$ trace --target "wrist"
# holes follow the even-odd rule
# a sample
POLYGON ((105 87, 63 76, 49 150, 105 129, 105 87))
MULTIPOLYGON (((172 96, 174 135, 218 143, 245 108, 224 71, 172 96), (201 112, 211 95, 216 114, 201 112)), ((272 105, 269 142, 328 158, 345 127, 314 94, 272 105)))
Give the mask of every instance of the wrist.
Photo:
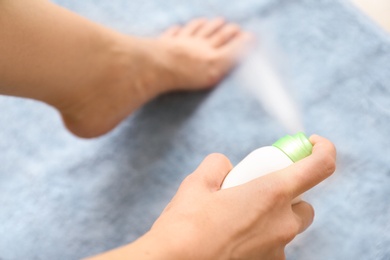
POLYGON ((167 240, 162 238, 159 235, 149 232, 144 235, 132 243, 115 249, 94 257, 85 260, 125 260, 129 259, 148 260, 162 260, 183 259, 187 259, 182 252, 181 248, 175 246, 167 240))
POLYGON ((189 259, 186 256, 186 251, 185 244, 180 241, 176 238, 166 234, 164 235, 154 231, 149 231, 133 243, 128 245, 129 252, 131 251, 133 256, 139 257, 138 259, 148 260, 157 259, 161 260, 184 259, 189 259))

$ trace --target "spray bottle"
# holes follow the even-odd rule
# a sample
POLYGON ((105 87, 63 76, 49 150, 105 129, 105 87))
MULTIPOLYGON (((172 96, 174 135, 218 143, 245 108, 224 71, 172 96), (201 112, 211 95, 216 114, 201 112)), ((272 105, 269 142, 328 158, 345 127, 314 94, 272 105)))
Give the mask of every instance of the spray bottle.
MULTIPOLYGON (((278 140, 271 146, 267 146, 256 149, 243 159, 237 166, 232 169, 226 177, 222 185, 222 189, 231 187, 243 184, 266 174, 283 169, 292 164, 310 155, 312 151, 312 145, 306 136, 301 132, 300 132, 293 136, 288 135, 278 140)), ((293 204, 298 203, 301 199, 298 197, 292 201, 293 204)))

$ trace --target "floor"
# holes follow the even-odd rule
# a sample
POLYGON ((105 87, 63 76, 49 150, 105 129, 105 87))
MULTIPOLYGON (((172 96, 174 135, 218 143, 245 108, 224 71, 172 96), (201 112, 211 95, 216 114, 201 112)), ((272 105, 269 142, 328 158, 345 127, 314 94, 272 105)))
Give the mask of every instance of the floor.
POLYGON ((390 32, 390 1, 388 0, 352 0, 361 10, 367 14, 387 31, 390 32))

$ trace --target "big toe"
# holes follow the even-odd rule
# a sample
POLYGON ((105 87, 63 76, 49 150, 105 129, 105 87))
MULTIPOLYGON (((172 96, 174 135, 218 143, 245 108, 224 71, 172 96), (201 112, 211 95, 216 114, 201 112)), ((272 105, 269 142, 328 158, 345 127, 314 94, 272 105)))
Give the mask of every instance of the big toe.
POLYGON ((255 37, 251 33, 245 32, 240 32, 235 36, 228 41, 221 49, 220 47, 221 55, 221 56, 225 58, 225 66, 228 68, 232 66, 247 56, 248 53, 253 49, 255 42, 255 37))

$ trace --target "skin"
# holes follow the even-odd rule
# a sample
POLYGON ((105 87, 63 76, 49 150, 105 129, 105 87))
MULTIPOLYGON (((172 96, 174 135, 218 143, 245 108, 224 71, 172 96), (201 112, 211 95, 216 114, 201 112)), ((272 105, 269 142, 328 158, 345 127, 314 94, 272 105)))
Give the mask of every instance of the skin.
POLYGON ((0 26, 1 30, 0 53, 0 94, 36 99, 55 107, 60 113, 67 128, 76 135, 87 138, 96 137, 108 132, 135 110, 150 100, 163 93, 176 90, 198 90, 212 87, 228 73, 246 49, 251 40, 251 36, 236 25, 227 23, 221 19, 208 20, 204 19, 197 19, 182 27, 177 26, 170 29, 158 38, 142 38, 121 34, 90 21, 52 3, 44 0, 1 0, 0 5, 0 26))
POLYGON ((336 152, 332 143, 323 137, 315 135, 309 139, 314 145, 312 155, 294 164, 287 168, 264 176, 243 185, 227 189, 219 190, 225 177, 232 168, 230 161, 222 154, 213 154, 207 157, 194 172, 184 180, 175 196, 154 224, 150 231, 133 243, 90 259, 95 260, 102 260, 109 259, 113 260, 132 259, 148 260, 153 259, 202 259, 206 260, 227 259, 251 259, 274 260, 285 259, 284 247, 298 234, 304 231, 313 222, 314 211, 311 205, 303 201, 292 206, 292 200, 299 195, 310 189, 331 175, 335 169, 336 152))
MULTIPOLYGON (((67 128, 77 136, 91 138, 107 133, 135 110, 160 94, 177 90, 188 90, 192 91, 209 88, 217 84, 234 66, 243 55, 252 41, 252 37, 237 26, 218 19, 197 19, 183 26, 172 27, 158 38, 142 38, 121 34, 85 19, 46 0, 1 0, 0 5, 0 94, 28 98, 44 102, 58 110, 67 128)), ((184 180, 176 195, 149 231, 133 243, 92 258, 98 260, 111 259, 284 259, 284 246, 305 229, 313 222, 314 212, 309 203, 303 202, 291 206, 292 199, 311 188, 332 174, 335 166, 335 150, 331 142, 319 136, 314 136, 310 138, 314 146, 313 155, 281 171, 275 172, 240 186, 220 191, 221 184, 232 166, 227 158, 219 154, 209 155, 198 168, 184 180)))

